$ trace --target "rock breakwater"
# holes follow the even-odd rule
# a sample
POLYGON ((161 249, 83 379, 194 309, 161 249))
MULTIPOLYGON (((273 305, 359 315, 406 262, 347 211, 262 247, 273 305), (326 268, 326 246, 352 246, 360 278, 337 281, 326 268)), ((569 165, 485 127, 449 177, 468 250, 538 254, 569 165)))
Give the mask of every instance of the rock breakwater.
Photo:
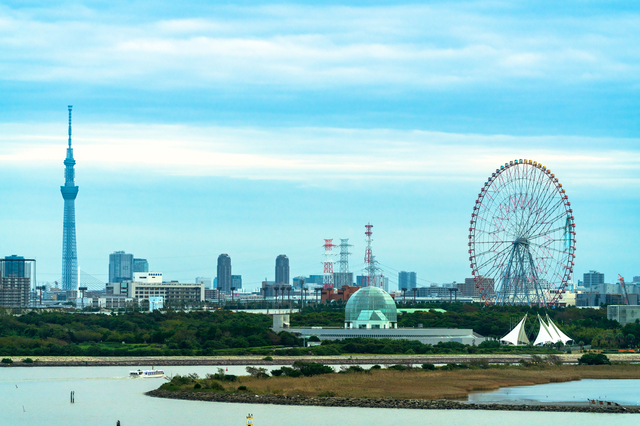
POLYGON ((440 399, 436 400, 402 399, 355 398, 325 397, 288 396, 280 395, 255 395, 247 393, 239 393, 235 394, 211 392, 170 391, 157 389, 146 393, 148 396, 174 399, 231 403, 312 406, 335 407, 385 408, 408 409, 456 410, 484 410, 517 411, 562 412, 605 413, 640 413, 640 407, 605 406, 595 405, 553 405, 541 404, 535 405, 517 404, 476 404, 440 399))

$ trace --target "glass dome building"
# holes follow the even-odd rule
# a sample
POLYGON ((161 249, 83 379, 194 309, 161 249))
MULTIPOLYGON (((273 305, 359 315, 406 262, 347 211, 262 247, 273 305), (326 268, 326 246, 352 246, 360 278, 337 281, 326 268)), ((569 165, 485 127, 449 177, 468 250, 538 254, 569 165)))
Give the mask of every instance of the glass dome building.
POLYGON ((381 329, 396 328, 397 322, 397 310, 395 302, 391 296, 383 290, 377 287, 368 286, 362 288, 353 294, 349 299, 346 305, 345 314, 345 328, 354 328, 381 329))

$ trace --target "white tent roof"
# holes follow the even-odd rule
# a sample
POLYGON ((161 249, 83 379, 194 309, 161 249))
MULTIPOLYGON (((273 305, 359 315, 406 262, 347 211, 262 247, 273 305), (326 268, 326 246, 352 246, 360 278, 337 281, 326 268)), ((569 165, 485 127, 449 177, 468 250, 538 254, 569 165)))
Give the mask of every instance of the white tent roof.
POLYGON ((566 346, 567 342, 574 340, 573 339, 564 334, 553 322, 549 317, 547 313, 547 320, 550 331, 552 328, 553 330, 557 336, 558 337, 556 341, 561 341, 564 345, 565 343, 566 346))
POLYGON ((550 331, 548 326, 542 319, 538 314, 538 319, 540 323, 540 329, 537 337, 533 345, 542 345, 550 343, 554 343, 561 339, 555 335, 555 331, 550 331))
POLYGON ((523 318, 507 335, 500 339, 502 343, 505 342, 517 346, 522 345, 526 345, 530 343, 526 335, 524 325, 526 321, 527 316, 523 317, 523 318))

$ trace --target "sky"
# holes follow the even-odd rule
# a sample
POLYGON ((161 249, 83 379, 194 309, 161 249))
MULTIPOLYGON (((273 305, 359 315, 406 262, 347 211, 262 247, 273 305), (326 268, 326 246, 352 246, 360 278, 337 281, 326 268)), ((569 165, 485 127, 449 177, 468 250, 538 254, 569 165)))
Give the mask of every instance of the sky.
POLYGON ((76 202, 78 261, 83 272, 104 281, 108 280, 108 254, 119 249, 149 260, 151 270, 164 273, 165 278, 191 282, 197 277, 215 277, 218 254, 229 253, 234 274, 241 274, 246 289, 274 279, 275 259, 280 253, 289 256, 292 276, 321 274, 324 238, 350 238, 350 269, 359 274, 364 266, 365 224, 373 223, 373 254, 394 287, 398 270, 417 271, 419 286, 460 281, 471 276, 467 251, 469 221, 479 191, 495 168, 512 159, 531 158, 552 169, 572 201, 577 231, 575 281, 590 269, 605 273, 605 282, 640 274, 638 255, 640 208, 640 7, 631 2, 566 1, 550 2, 453 1, 409 3, 391 1, 259 2, 81 1, 4 1, 0 5, 0 175, 3 182, 0 237, 1 255, 17 254, 38 259, 38 281, 60 281, 61 269, 63 200, 60 194, 67 136, 67 105, 73 105, 73 143, 79 192, 76 202))

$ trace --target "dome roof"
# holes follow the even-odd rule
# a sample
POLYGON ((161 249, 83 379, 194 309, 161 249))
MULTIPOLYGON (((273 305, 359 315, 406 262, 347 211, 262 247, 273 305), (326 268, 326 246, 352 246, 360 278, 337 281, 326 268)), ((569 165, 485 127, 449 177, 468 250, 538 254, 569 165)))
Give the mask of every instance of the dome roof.
POLYGON ((363 311, 373 312, 374 311, 379 311, 385 316, 387 321, 392 322, 397 322, 397 310, 395 302, 388 293, 377 287, 368 286, 360 289, 353 294, 349 299, 346 305, 345 314, 345 322, 357 321, 363 311))

